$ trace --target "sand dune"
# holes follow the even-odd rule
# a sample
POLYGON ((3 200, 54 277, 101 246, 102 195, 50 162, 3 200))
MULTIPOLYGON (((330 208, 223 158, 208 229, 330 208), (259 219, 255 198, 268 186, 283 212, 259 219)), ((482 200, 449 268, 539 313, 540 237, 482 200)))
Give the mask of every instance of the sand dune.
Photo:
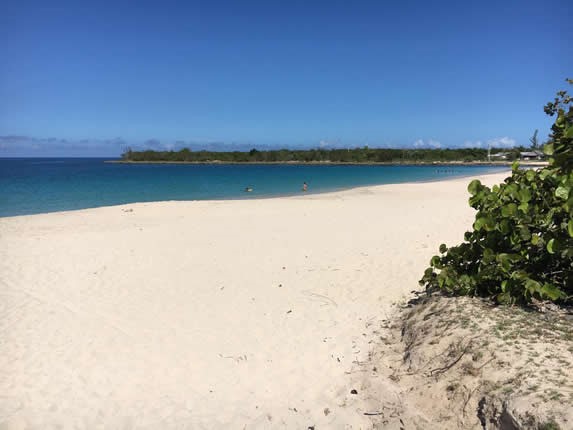
MULTIPOLYGON (((0 218, 0 428, 173 429, 194 428, 370 428, 370 422, 350 385, 353 366, 368 355, 371 336, 367 326, 383 318, 391 303, 401 300, 418 287, 417 282, 440 243, 458 244, 473 218, 466 189, 470 177, 440 182, 377 186, 334 193, 262 200, 147 203, 31 216, 0 218)), ((488 184, 501 182, 506 173, 481 177, 488 184)))

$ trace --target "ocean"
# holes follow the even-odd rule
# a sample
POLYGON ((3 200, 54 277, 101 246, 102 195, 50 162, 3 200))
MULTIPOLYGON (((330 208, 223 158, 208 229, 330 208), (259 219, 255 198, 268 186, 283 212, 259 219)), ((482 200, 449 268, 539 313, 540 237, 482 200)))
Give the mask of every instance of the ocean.
POLYGON ((439 180, 454 177, 466 176, 503 171, 506 167, 478 166, 460 166, 348 165, 216 164, 133 164, 105 163, 110 159, 88 158, 0 158, 0 217, 53 212, 140 202, 175 200, 207 200, 264 198, 300 194, 303 182, 308 183, 308 193, 319 193, 369 185, 439 180), (252 188, 252 192, 245 192, 245 188, 252 188))

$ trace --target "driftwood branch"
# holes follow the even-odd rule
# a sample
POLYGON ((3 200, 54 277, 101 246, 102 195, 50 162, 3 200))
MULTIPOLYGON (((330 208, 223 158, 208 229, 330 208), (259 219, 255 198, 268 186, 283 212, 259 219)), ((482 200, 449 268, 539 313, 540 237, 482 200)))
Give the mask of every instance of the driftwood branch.
POLYGON ((470 349, 473 339, 471 339, 462 350, 460 354, 452 361, 445 366, 438 368, 430 370, 430 376, 433 376, 439 374, 443 374, 457 364, 470 349))

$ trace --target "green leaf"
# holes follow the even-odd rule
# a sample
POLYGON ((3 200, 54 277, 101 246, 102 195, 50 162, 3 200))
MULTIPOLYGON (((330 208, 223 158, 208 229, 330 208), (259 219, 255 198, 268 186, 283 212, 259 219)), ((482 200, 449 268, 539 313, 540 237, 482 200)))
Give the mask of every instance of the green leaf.
POLYGON ((440 244, 439 248, 439 252, 443 254, 444 253, 447 251, 447 246, 444 244, 440 244))
POLYGON ((543 181, 547 179, 546 178, 552 175, 552 173, 550 169, 542 169, 539 174, 540 177, 543 181))
POLYGON ((525 283, 525 287, 531 295, 532 294, 536 292, 540 293, 541 289, 541 284, 538 282, 532 279, 528 279, 525 283))
POLYGON ((491 231, 495 229, 496 225, 496 223, 494 219, 490 217, 486 217, 485 220, 484 229, 487 231, 491 231))
POLYGON ((523 188, 519 191, 518 196, 519 200, 523 203, 526 203, 530 201, 531 199, 531 193, 529 189, 527 188, 523 188))
POLYGON ((517 200, 518 198, 518 186, 514 183, 510 184, 505 188, 505 193, 511 197, 512 199, 517 200))
POLYGON ((556 190, 555 192, 555 196, 561 199, 566 200, 568 199, 569 193, 569 189, 563 186, 559 186, 556 190))
POLYGON ((507 217, 511 217, 515 215, 516 215, 518 208, 516 204, 514 203, 509 203, 509 204, 502 206, 501 211, 502 216, 507 217))
POLYGON ((568 234, 569 232, 570 237, 573 237, 573 219, 570 219, 567 225, 568 229, 568 234))
POLYGON ((532 245, 538 245, 540 239, 539 235, 535 234, 533 236, 532 234, 531 241, 532 245))
POLYGON ((553 155, 554 151, 554 148, 553 143, 549 143, 544 146, 544 152, 545 154, 550 156, 553 155))
POLYGON ((545 283, 539 290, 540 294, 543 298, 547 298, 554 301, 566 297, 566 294, 557 287, 554 285, 549 283, 545 283))
POLYGON ((498 227, 499 231, 504 234, 509 234, 511 231, 511 225, 508 219, 503 219, 499 222, 498 227))
POLYGON ((497 255, 497 260, 500 264, 503 269, 507 271, 509 271, 513 262, 513 259, 511 254, 503 253, 497 255))
POLYGON ((526 173, 526 177, 529 182, 533 181, 535 177, 535 171, 533 170, 528 170, 526 173))
POLYGON ((487 264, 495 260, 495 254, 493 250, 489 248, 485 248, 483 252, 483 263, 487 264))
POLYGON ((468 190, 472 196, 475 196, 481 190, 483 186, 480 181, 476 179, 477 180, 472 180, 468 186, 468 190))
POLYGON ((554 247, 555 243, 555 239, 551 239, 547 244, 546 246, 547 250, 550 254, 554 254, 555 252, 554 247))
POLYGON ((511 296, 508 291, 503 293, 501 293, 496 296, 496 301, 500 304, 511 304, 513 301, 511 296))
POLYGON ((433 267, 440 268, 441 264, 441 258, 438 256, 433 256, 430 261, 430 265, 433 267))
POLYGON ((530 240, 531 236, 531 234, 529 228, 526 226, 523 226, 519 227, 519 234, 522 240, 526 241, 530 240))

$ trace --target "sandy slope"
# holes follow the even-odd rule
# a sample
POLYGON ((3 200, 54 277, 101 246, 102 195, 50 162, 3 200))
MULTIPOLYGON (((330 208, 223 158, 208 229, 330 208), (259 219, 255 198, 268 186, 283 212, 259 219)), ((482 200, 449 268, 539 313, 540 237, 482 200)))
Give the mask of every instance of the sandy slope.
MULTIPOLYGON (((263 200, 204 202, 170 202, 138 204, 50 214, 0 219, 0 428, 172 429, 177 428, 369 428, 371 420, 354 407, 348 371, 370 351, 365 326, 384 317, 389 305, 417 287, 417 281, 440 242, 458 243, 474 217, 467 203, 467 178, 441 182, 380 186, 327 194, 263 200)), ((506 174, 485 176, 485 183, 500 183, 506 174)))

